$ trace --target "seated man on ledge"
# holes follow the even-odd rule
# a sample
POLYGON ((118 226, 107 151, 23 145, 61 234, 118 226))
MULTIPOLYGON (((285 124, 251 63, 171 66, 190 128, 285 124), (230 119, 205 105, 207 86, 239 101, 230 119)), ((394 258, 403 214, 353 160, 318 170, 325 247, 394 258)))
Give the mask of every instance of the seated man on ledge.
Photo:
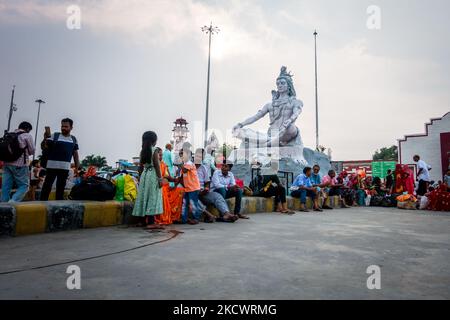
POLYGON ((333 170, 329 170, 328 175, 323 177, 322 182, 323 185, 326 189, 327 194, 328 192, 328 197, 337 196, 339 196, 339 200, 341 205, 341 208, 351 208, 347 205, 346 205, 344 200, 342 197, 343 191, 345 188, 343 184, 338 184, 336 177, 336 172, 333 170))
MULTIPOLYGON (((204 158, 204 149, 198 149, 196 152, 194 162, 196 166, 201 189, 199 198, 201 203, 206 206, 211 205, 215 207, 219 212, 221 218, 216 221, 231 222, 235 222, 239 218, 235 215, 230 213, 230 211, 225 199, 219 193, 210 191, 210 168, 203 164, 204 158)), ((205 209, 206 217, 207 222, 212 222, 216 219, 205 209)))
POLYGON ((313 187, 312 183, 310 179, 312 171, 312 167, 305 167, 302 174, 297 177, 293 183, 291 189, 291 196, 295 198, 300 198, 301 203, 301 207, 300 212, 310 212, 306 207, 306 202, 307 196, 311 198, 313 202, 313 207, 314 211, 320 212, 324 211, 319 207, 318 200, 318 193, 317 188, 313 187))
POLYGON ((231 172, 232 164, 224 163, 220 170, 216 170, 212 178, 211 189, 215 192, 219 193, 225 199, 235 198, 235 204, 234 213, 238 218, 245 219, 249 219, 247 216, 240 214, 241 208, 241 204, 243 193, 241 189, 237 185, 233 173, 231 172))
POLYGON ((328 198, 328 194, 326 193, 324 187, 326 186, 322 183, 322 179, 320 175, 320 166, 316 164, 316 165, 313 166, 312 173, 310 179, 313 185, 313 187, 317 188, 319 198, 321 195, 323 198, 323 202, 322 209, 326 209, 329 210, 334 209, 326 204, 328 198))

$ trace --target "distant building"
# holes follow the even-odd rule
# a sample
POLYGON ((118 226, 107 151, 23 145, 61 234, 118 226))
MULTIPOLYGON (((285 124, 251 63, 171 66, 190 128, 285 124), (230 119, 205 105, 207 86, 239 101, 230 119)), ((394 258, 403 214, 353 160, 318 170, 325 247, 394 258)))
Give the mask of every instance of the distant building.
POLYGON ((432 167, 430 174, 432 180, 437 181, 441 180, 445 172, 449 167, 450 151, 450 111, 442 117, 431 119, 430 122, 425 124, 425 133, 419 134, 406 135, 403 139, 398 139, 398 146, 399 162, 403 164, 414 165, 413 156, 417 154, 429 165, 432 167))
POLYGON ((173 135, 174 146, 173 147, 175 154, 179 154, 177 153, 182 150, 183 146, 184 143, 188 141, 189 134, 189 130, 187 127, 188 123, 185 119, 181 118, 179 118, 174 122, 173 135))

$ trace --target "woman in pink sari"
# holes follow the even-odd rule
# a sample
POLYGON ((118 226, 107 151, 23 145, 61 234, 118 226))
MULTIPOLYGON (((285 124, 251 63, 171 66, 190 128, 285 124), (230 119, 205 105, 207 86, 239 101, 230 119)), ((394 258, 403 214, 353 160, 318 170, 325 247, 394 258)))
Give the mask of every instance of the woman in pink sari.
POLYGON ((414 176, 413 172, 409 167, 408 165, 403 165, 403 182, 405 190, 406 191, 410 194, 413 195, 415 190, 414 176))

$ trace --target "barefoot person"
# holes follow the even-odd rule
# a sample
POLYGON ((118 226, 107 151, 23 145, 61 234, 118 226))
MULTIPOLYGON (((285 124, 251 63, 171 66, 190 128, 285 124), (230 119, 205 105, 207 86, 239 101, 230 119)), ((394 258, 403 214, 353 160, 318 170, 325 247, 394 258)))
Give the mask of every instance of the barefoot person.
POLYGON ((140 218, 140 222, 139 226, 146 226, 150 229, 158 229, 162 227, 155 224, 155 216, 163 214, 163 207, 162 190, 163 182, 160 167, 159 158, 159 154, 155 147, 157 142, 157 134, 151 131, 143 133, 142 142, 142 149, 140 155, 140 167, 139 165, 140 180, 137 198, 134 207, 132 215, 140 218))
POLYGON ((156 148, 159 156, 160 164, 160 168, 163 179, 162 193, 163 203, 163 207, 164 211, 162 215, 155 216, 155 222, 161 225, 169 225, 181 218, 181 214, 184 191, 184 189, 177 186, 180 181, 180 179, 172 176, 170 172, 169 166, 163 160, 163 152, 161 148, 156 148))

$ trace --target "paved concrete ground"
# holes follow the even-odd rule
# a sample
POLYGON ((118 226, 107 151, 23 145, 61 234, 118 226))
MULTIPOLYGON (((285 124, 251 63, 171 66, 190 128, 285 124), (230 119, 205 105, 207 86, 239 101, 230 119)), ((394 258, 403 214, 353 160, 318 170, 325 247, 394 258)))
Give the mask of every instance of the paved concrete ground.
MULTIPOLYGON (((353 208, 345 210, 335 210, 321 214, 307 213, 285 216, 270 213, 252 215, 251 220, 238 222, 233 225, 223 223, 170 227, 184 232, 171 240, 124 253, 76 263, 81 269, 81 290, 70 291, 66 287, 66 265, 4 275, 0 275, 0 299, 118 299, 374 299, 450 299, 450 213, 435 214, 427 212, 377 208, 353 208), (381 266, 381 290, 368 290, 366 268, 371 265, 381 266)), ((0 272, 40 266, 114 252, 170 238, 172 233, 151 233, 135 228, 115 227, 13 238, 0 238, 0 272)))

